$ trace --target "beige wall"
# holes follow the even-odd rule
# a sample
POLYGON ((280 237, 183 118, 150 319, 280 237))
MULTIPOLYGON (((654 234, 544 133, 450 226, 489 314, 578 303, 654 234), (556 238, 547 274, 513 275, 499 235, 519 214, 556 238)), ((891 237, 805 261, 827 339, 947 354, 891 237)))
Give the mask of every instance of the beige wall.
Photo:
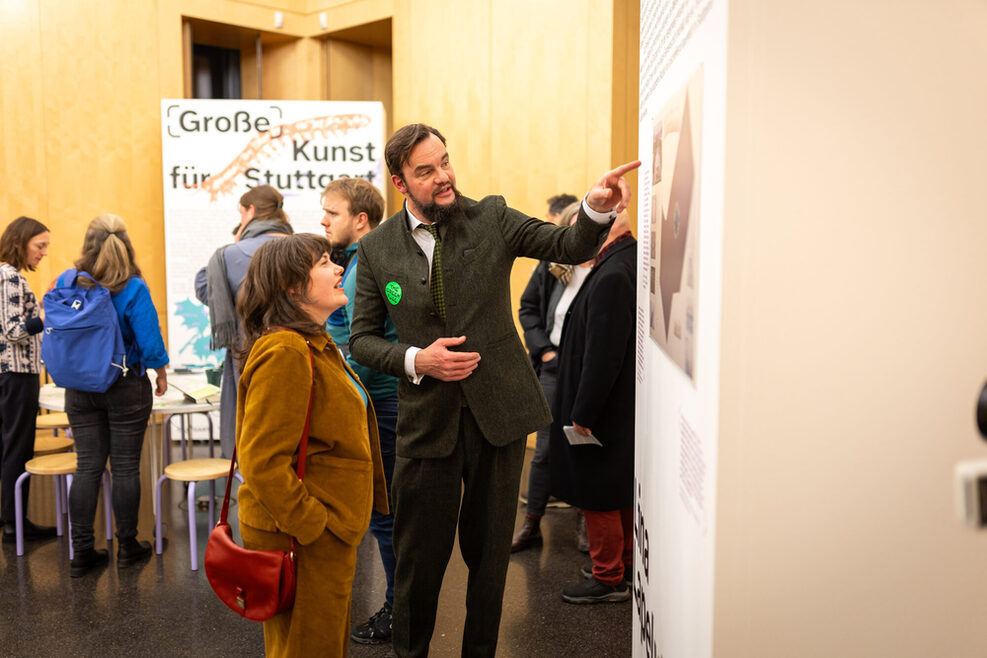
MULTIPOLYGON (((5 184, 0 191, 0 223, 24 213, 36 217, 52 228, 51 255, 28 280, 39 291, 77 255, 86 223, 99 212, 113 211, 127 219, 142 266, 163 321, 165 305, 159 99, 184 96, 182 17, 242 27, 244 97, 256 97, 256 68, 251 35, 262 33, 264 98, 309 99, 328 98, 326 33, 392 17, 393 21, 393 126, 419 120, 435 124, 447 136, 460 187, 466 195, 503 194, 515 207, 541 217, 547 197, 562 190, 581 195, 616 156, 634 150, 636 135, 616 126, 635 102, 636 68, 628 69, 628 54, 636 51, 636 3, 629 0, 480 0, 456 4, 441 0, 265 0, 159 0, 155 3, 117 1, 5 0, 0 7, 0 168, 5 184), (614 71, 630 79, 614 98, 614 71), (284 28, 273 28, 274 10, 284 13, 284 28), (319 13, 325 12, 330 29, 319 28, 319 13)), ((515 298, 519 295, 533 264, 527 261, 515 271, 515 298)))
POLYGON ((987 6, 980 0, 881 2, 757 0, 730 4, 727 146, 714 654, 725 657, 987 656, 987 534, 967 530, 954 519, 951 470, 957 459, 987 455, 973 424, 974 401, 987 374, 987 306, 982 301, 987 272, 987 206, 983 180, 987 135, 987 6))

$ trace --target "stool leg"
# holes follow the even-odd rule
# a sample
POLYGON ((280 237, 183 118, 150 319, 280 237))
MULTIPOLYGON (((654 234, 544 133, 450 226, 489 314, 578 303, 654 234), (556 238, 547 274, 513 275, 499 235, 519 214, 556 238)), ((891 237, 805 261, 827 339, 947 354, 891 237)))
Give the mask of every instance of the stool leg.
POLYGON ((22 483, 30 477, 30 473, 24 472, 19 476, 15 482, 15 513, 16 553, 18 557, 24 555, 23 538, 24 514, 23 503, 22 483))
POLYGON ((104 481, 104 507, 107 542, 111 542, 113 538, 113 523, 112 510, 111 481, 109 471, 104 469, 103 479, 104 481))
POLYGON ((67 511, 67 496, 64 492, 64 480, 62 475, 56 475, 53 480, 55 496, 56 524, 56 533, 59 537, 63 536, 63 513, 67 511))
POLYGON ((161 429, 163 437, 163 463, 166 468, 170 463, 170 455, 171 451, 170 446, 171 439, 170 426, 170 416, 166 416, 161 429))
MULTIPOLYGON (((66 517, 67 521, 67 530, 69 538, 69 556, 70 560, 74 559, 74 550, 71 538, 71 514, 67 513, 66 517)), ((65 474, 66 484, 66 502, 68 499, 73 481, 73 474, 65 474)), ((66 509, 68 509, 68 505, 66 505, 66 509)))
POLYGON ((205 412, 205 415, 208 421, 209 435, 209 454, 210 458, 214 458, 214 428, 212 416, 211 412, 205 412))
POLYGON ((210 531, 216 525, 215 514, 215 480, 209 480, 209 487, 210 492, 209 503, 209 525, 210 531))
POLYGON ((187 416, 183 413, 180 417, 181 441, 182 460, 187 460, 186 445, 186 420, 187 416))
POLYGON ((190 546, 190 556, 191 570, 195 571, 198 570, 197 553, 197 535, 195 519, 195 482, 193 481, 188 483, 188 513, 190 546))
POLYGON ((168 476, 162 474, 157 481, 156 485, 155 506, 155 544, 156 554, 160 555, 162 552, 162 513, 161 490, 162 484, 168 476))

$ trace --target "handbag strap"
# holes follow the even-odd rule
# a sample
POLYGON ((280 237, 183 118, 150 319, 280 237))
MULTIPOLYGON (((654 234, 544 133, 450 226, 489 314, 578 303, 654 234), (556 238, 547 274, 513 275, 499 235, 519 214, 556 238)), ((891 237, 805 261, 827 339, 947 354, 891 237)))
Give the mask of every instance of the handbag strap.
MULTIPOLYGON (((305 466, 314 393, 315 373, 314 355, 311 349, 311 344, 306 338, 306 344, 310 347, 309 352, 312 376, 308 405, 304 427, 302 432, 299 450, 299 457, 296 470, 300 481, 304 479, 305 466)), ((226 485, 219 523, 223 524, 227 523, 228 511, 231 492, 231 486, 237 464, 236 453, 236 444, 231 459, 231 466, 226 485)), ((292 537, 292 547, 294 548, 294 537, 292 537)))

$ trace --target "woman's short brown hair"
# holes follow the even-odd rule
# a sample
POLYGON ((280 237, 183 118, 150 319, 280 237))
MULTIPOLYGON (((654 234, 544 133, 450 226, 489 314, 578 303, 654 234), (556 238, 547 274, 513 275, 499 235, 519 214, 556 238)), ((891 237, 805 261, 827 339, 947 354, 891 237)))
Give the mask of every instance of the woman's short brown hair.
POLYGON ((238 355, 239 364, 244 364, 255 341, 272 327, 285 327, 309 336, 319 335, 325 328, 313 321, 299 303, 310 303, 308 296, 311 270, 324 254, 331 253, 331 247, 326 237, 305 233, 275 238, 266 242, 254 253, 237 297, 236 308, 244 331, 238 355))
POLYGON ((8 225, 0 238, 0 261, 8 263, 19 271, 26 269, 34 271, 35 267, 27 262, 26 246, 29 241, 36 236, 49 230, 46 226, 37 220, 24 216, 20 216, 8 225))

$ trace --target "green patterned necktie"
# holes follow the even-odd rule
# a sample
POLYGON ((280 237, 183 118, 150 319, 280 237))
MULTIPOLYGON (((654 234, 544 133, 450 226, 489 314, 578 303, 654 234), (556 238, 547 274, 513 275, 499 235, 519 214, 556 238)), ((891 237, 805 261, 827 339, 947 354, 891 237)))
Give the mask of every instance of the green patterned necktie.
POLYGON ((433 303, 439 316, 444 323, 446 319, 446 313, 443 282, 441 272, 441 247, 442 243, 438 231, 438 227, 433 224, 429 225, 423 223, 421 226, 430 233, 434 238, 435 242, 432 259, 432 263, 430 279, 430 291, 433 303))

